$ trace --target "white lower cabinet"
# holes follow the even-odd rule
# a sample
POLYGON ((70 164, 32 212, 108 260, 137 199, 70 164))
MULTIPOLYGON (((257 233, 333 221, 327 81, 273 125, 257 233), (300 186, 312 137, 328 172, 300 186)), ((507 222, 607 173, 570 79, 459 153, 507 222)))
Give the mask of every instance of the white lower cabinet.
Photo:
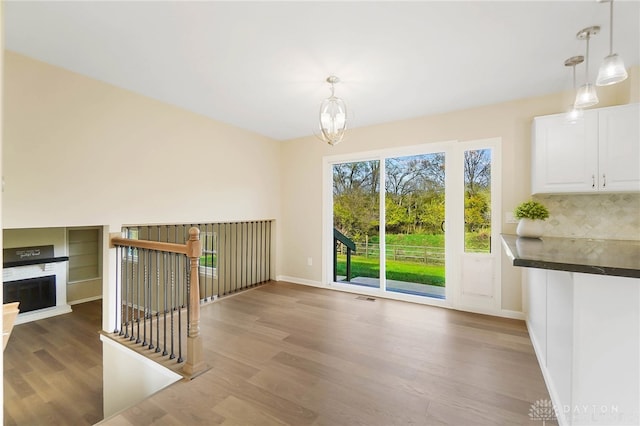
POLYGON ((527 311, 527 324, 532 342, 541 365, 546 365, 547 341, 547 271, 539 269, 531 269, 526 269, 527 295, 528 308, 527 311))
POLYGON ((525 269, 527 285, 526 289, 527 323, 538 359, 561 425, 640 425, 640 279, 534 269, 525 269))
POLYGON ((547 277, 547 369, 550 376, 554 378, 555 390, 560 401, 565 405, 571 400, 573 352, 572 348, 574 324, 573 319, 573 304, 569 301, 573 300, 573 289, 571 273, 562 271, 546 271, 547 277))

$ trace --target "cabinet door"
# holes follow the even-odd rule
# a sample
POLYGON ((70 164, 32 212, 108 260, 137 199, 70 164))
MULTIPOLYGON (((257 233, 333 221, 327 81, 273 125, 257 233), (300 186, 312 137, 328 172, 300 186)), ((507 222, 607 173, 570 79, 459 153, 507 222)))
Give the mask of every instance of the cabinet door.
POLYGON ((575 123, 569 123, 563 114, 534 118, 532 145, 532 193, 591 192, 597 190, 598 162, 598 130, 597 111, 585 111, 583 119, 575 123))
POLYGON ((574 424, 593 424, 606 425, 638 424, 640 411, 640 279, 622 277, 575 273, 574 278, 574 351, 572 405, 583 408, 574 419, 574 424), (602 410, 602 407, 612 407, 608 410, 602 410))
POLYGON ((612 191, 640 191, 640 104, 632 104, 617 107, 602 109, 599 113, 599 185, 601 190, 612 191))
POLYGON ((572 273, 564 271, 547 270, 547 304, 547 368, 549 380, 548 386, 551 392, 558 397, 560 405, 564 407, 571 405, 573 397, 572 392, 572 367, 574 358, 573 339, 574 317, 574 286, 572 273))
POLYGON ((541 366, 546 367, 547 363, 547 270, 532 268, 523 268, 525 273, 526 316, 531 339, 541 366))

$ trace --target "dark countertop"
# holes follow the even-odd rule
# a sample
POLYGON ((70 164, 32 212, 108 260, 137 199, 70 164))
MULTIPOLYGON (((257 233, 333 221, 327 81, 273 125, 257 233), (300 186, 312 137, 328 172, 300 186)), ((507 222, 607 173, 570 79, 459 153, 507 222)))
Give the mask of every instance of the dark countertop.
POLYGON ((530 267, 535 268, 627 277, 640 278, 640 241, 544 237, 537 239, 518 237, 514 235, 503 234, 502 239, 506 254, 513 262, 513 266, 530 267))

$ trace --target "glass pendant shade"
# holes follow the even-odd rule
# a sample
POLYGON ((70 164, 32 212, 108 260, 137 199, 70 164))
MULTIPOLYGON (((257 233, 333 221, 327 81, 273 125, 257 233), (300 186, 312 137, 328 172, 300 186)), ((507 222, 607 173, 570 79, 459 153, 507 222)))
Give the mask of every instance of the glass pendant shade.
POLYGON ((334 84, 338 82, 338 78, 334 76, 330 76, 327 80, 331 85, 331 96, 322 102, 320 108, 320 118, 319 122, 323 140, 331 145, 335 145, 341 142, 344 136, 346 130, 347 120, 347 114, 346 105, 344 101, 334 95, 334 84))
POLYGON ((600 30, 600 26, 591 26, 579 31, 576 36, 580 40, 586 40, 585 69, 585 83, 578 89, 574 103, 574 108, 582 109, 590 107, 597 104, 599 101, 596 91, 595 85, 589 83, 589 46, 590 38, 598 33, 600 30))
POLYGON ((616 54, 609 54, 604 60, 600 67, 596 83, 597 86, 605 86, 614 84, 625 80, 628 76, 624 63, 621 57, 616 54))
POLYGON ((578 89, 574 105, 575 108, 582 109, 590 107, 597 104, 599 101, 596 91, 596 89, 594 85, 590 83, 586 83, 578 89))
POLYGON ((622 58, 613 52, 613 0, 599 0, 602 2, 608 2, 610 6, 609 23, 609 55, 605 57, 599 69, 599 72, 596 81, 596 86, 605 86, 618 83, 626 79, 628 75, 622 58))
POLYGON ((583 110, 575 107, 575 105, 571 105, 569 110, 566 114, 566 119, 568 123, 573 124, 577 122, 582 119, 584 114, 583 110))
MULTIPOLYGON (((579 55, 577 56, 573 56, 567 59, 564 63, 565 66, 573 68, 572 69, 573 90, 576 91, 576 66, 580 64, 584 61, 584 57, 579 55)), ((566 121, 571 124, 575 124, 576 123, 583 118, 583 110, 579 108, 578 109, 573 103, 569 108, 566 114, 566 121)))

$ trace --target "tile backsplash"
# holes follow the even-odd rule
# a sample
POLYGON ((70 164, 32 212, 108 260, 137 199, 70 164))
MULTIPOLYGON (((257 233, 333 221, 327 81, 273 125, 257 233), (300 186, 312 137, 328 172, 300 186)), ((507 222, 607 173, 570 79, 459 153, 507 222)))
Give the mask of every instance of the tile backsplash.
POLYGON ((545 230, 543 235, 557 237, 594 238, 599 239, 640 240, 640 194, 622 194, 569 194, 537 195, 533 197, 549 208, 550 216, 545 222, 545 230))

